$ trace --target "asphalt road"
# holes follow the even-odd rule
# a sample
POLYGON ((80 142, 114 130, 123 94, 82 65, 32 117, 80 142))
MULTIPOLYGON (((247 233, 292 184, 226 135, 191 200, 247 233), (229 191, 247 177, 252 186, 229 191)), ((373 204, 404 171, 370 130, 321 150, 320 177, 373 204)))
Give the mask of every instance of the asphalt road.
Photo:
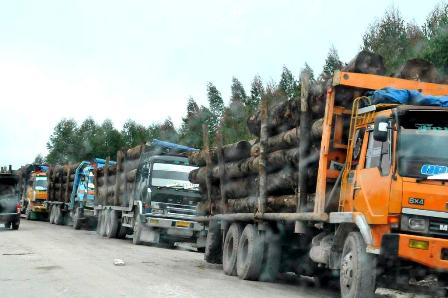
POLYGON ((19 231, 13 231, 0 228, 0 297, 170 297, 312 297, 338 297, 337 292, 327 289, 318 289, 310 280, 284 277, 279 283, 268 283, 243 281, 238 278, 224 275, 220 266, 210 265, 205 262, 202 254, 178 248, 168 249, 146 246, 134 246, 130 240, 107 239, 99 237, 94 231, 75 231, 71 227, 51 225, 47 222, 29 221, 23 219, 19 231), (114 266, 114 259, 120 259, 125 262, 125 266, 114 266))

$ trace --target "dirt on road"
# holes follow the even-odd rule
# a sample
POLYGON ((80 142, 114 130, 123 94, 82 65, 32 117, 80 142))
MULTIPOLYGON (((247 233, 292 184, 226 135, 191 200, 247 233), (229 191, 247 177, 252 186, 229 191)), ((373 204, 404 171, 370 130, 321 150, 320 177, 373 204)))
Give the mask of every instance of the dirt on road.
POLYGON ((148 246, 134 246, 130 240, 107 239, 99 237, 94 231, 77 231, 67 226, 58 226, 43 222, 22 220, 20 230, 13 231, 0 228, 0 297, 165 297, 295 297, 339 297, 335 290, 314 288, 312 283, 293 279, 285 279, 277 283, 268 283, 244 281, 234 277, 224 275, 220 266, 209 265, 203 259, 203 255, 196 252, 179 249, 167 249, 148 246), (113 265, 115 259, 123 260, 125 264, 120 266, 113 265))

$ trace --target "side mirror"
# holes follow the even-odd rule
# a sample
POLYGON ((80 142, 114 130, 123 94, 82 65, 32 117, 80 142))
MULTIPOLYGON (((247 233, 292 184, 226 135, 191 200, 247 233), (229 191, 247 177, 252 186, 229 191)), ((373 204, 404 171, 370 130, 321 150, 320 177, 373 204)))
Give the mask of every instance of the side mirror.
POLYGON ((385 142, 387 141, 388 133, 389 122, 389 118, 384 116, 377 116, 375 119, 374 125, 374 129, 373 134, 374 140, 381 142, 385 142))

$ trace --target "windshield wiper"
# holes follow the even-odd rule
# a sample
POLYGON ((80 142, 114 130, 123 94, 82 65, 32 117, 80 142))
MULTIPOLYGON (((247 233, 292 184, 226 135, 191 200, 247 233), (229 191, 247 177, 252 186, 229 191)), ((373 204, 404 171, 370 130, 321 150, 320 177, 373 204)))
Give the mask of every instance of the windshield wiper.
POLYGON ((418 178, 415 180, 418 182, 430 180, 437 181, 448 181, 448 173, 444 173, 442 174, 438 174, 424 177, 418 178))

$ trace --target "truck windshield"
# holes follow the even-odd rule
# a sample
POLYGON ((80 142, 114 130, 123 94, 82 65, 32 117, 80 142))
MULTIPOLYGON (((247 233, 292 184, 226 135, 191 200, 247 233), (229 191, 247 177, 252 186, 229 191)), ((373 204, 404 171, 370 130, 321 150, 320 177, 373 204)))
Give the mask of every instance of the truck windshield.
POLYGON ((188 179, 188 174, 197 167, 179 164, 161 163, 156 163, 153 164, 151 175, 151 185, 158 187, 167 187, 187 189, 191 189, 198 190, 198 185, 190 183, 188 179))
POLYGON ((47 178, 45 177, 37 177, 36 179, 35 186, 35 190, 39 190, 43 191, 47 190, 47 178))
POLYGON ((442 111, 410 111, 400 118, 400 130, 398 140, 398 170, 400 175, 404 177, 412 177, 419 178, 448 172, 448 152, 446 148, 448 148, 448 112, 442 111))

